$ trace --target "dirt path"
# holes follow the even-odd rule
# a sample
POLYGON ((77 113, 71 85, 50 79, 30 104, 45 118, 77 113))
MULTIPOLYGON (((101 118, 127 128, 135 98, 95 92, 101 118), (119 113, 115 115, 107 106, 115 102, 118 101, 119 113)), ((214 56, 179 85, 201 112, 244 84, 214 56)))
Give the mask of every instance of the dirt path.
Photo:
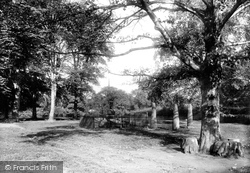
MULTIPOLYGON (((147 136, 136 132, 121 131, 117 129, 111 130, 93 131, 79 128, 77 121, 62 121, 50 123, 41 121, 35 122, 26 122, 10 125, 10 127, 0 124, 0 160, 47 160, 64 161, 64 172, 75 173, 166 173, 203 173, 214 172, 218 173, 229 172, 246 172, 246 170, 239 169, 250 165, 249 153, 247 152, 245 158, 233 159, 235 158, 222 158, 205 155, 191 155, 180 152, 179 147, 175 142, 165 142, 169 140, 166 138, 147 136)), ((249 126, 234 125, 229 127, 232 131, 231 136, 243 135, 232 130, 232 126, 241 133, 247 133, 249 126)), ((250 139, 248 135, 244 134, 244 141, 246 146, 250 139)))

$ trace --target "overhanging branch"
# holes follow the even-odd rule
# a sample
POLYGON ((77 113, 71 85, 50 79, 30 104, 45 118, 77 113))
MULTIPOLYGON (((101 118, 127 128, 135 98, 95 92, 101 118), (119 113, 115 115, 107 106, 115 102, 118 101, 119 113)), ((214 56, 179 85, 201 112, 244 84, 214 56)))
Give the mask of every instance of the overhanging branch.
POLYGON ((225 16, 222 20, 220 26, 219 25, 219 30, 222 30, 225 25, 230 18, 234 15, 234 12, 235 14, 237 10, 237 13, 245 8, 250 5, 250 2, 246 2, 246 0, 237 0, 233 7, 232 8, 225 16), (242 5, 242 6, 240 9, 239 7, 242 5))
POLYGON ((115 54, 112 55, 98 54, 100 56, 115 57, 123 56, 133 52, 142 50, 155 49, 160 47, 156 45, 157 46, 153 45, 155 46, 148 46, 144 47, 132 48, 127 51, 126 51, 122 53, 117 54, 113 55, 115 54))
POLYGON ((234 46, 245 45, 250 44, 250 41, 243 41, 245 42, 240 42, 227 44, 225 46, 229 47, 234 46))
POLYGON ((136 51, 152 49, 160 48, 161 45, 155 45, 151 46, 147 46, 143 47, 132 48, 127 51, 121 53, 115 54, 109 54, 94 52, 93 53, 77 51, 71 51, 65 52, 53 50, 47 48, 43 48, 47 51, 53 53, 65 55, 76 54, 78 54, 86 56, 97 56, 112 57, 116 57, 123 56, 136 51))
MULTIPOLYGON (((117 43, 127 43, 135 41, 137 41, 144 38, 149 39, 153 41, 154 41, 158 38, 154 38, 146 35, 138 35, 137 37, 125 40, 117 41, 108 41, 104 43, 112 43, 110 44, 117 43)), ((105 42, 100 42, 103 43, 105 42)))
MULTIPOLYGON (((174 43, 168 33, 165 29, 161 24, 159 20, 149 6, 145 0, 140 0, 142 5, 142 7, 147 13, 154 24, 155 25, 155 29, 159 31, 160 32, 162 36, 165 41, 165 46, 166 46, 172 50, 181 61, 183 61, 183 59, 181 53, 174 44, 174 43)), ((194 70, 198 70, 200 69, 199 65, 198 65, 190 58, 189 58, 184 62, 186 63, 194 70)))
POLYGON ((203 16, 201 12, 201 9, 197 9, 192 7, 189 7, 180 2, 175 1, 173 4, 177 6, 181 9, 183 10, 181 11, 185 11, 190 13, 196 16, 202 21, 204 21, 203 16))

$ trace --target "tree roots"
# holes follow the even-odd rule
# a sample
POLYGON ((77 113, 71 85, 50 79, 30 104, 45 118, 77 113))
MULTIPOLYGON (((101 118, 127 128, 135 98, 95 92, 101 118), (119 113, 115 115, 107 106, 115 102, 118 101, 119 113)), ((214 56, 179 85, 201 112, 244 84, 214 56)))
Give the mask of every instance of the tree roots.
POLYGON ((230 156, 239 157, 237 156, 242 157, 244 156, 244 149, 242 145, 242 144, 239 139, 227 139, 229 140, 217 141, 216 141, 212 147, 211 152, 214 155, 218 155, 224 157, 232 157, 230 156))

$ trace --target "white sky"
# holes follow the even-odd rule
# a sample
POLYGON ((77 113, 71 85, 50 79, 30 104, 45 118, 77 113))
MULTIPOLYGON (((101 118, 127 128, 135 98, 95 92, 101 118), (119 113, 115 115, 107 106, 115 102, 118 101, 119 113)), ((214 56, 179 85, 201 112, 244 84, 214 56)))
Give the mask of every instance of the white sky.
MULTIPOLYGON (((111 60, 111 61, 107 63, 107 67, 111 73, 120 74, 126 69, 132 70, 136 70, 148 68, 151 69, 155 67, 155 64, 153 59, 154 51, 152 50, 146 50, 142 51, 138 51, 125 56, 116 57, 111 60)), ((124 90, 124 91, 128 92, 128 93, 137 88, 137 84, 133 84, 133 77, 127 76, 122 76, 111 74, 107 72, 104 78, 100 79, 99 78, 100 86, 95 86, 94 88, 96 92, 99 92, 102 87, 108 86, 108 84, 113 87, 124 90)))
MULTIPOLYGON (((146 69, 147 68, 152 70, 153 72, 157 65, 155 63, 154 59, 154 55, 155 49, 150 49, 148 50, 136 51, 131 53, 124 56, 116 57, 112 58, 111 61, 107 62, 107 67, 110 72, 117 74, 121 74, 125 69, 134 70, 146 69)), ((100 86, 93 86, 95 91, 98 92, 104 87, 109 85, 116 88, 121 89, 129 93, 133 90, 138 88, 136 84, 133 84, 133 77, 127 76, 119 76, 111 74, 107 72, 104 78, 99 79, 100 86)), ((117 37, 121 36, 123 37, 130 36, 135 37, 144 33, 148 33, 152 36, 160 34, 154 29, 152 21, 147 17, 135 25, 133 24, 129 27, 125 28, 121 31, 117 37)), ((150 46, 154 43, 148 39, 144 39, 136 43, 120 44, 115 44, 115 54, 121 53, 126 51, 132 48, 150 46)), ((120 16, 126 15, 126 13, 131 15, 129 10, 120 9, 116 14, 120 16)), ((109 4, 109 0, 97 0, 100 4, 105 5, 109 4)), ((84 1, 82 0, 71 0, 71 2, 80 1, 84 1)))
MULTIPOLYGON (((151 69, 151 71, 156 68, 156 65, 154 60, 154 56, 155 50, 153 49, 147 49, 149 50, 144 50, 132 52, 124 56, 115 57, 111 59, 111 61, 107 63, 107 67, 111 73, 120 74, 126 69, 133 71, 143 69, 151 69)), ((129 76, 120 76, 107 73, 106 73, 104 78, 100 79, 99 78, 100 86, 95 86, 94 88, 96 92, 99 92, 102 87, 108 86, 109 83, 111 87, 115 87, 119 89, 121 89, 129 93, 133 90, 138 88, 136 84, 133 84, 133 77, 129 76)), ((126 28, 125 31, 120 34, 122 36, 130 35, 131 37, 132 33, 136 36, 140 34, 149 32, 151 29, 151 33, 156 32, 152 26, 152 22, 148 20, 147 22, 143 22, 143 25, 138 24, 134 27, 126 28)), ((136 43, 118 44, 115 45, 115 54, 125 52, 132 48, 150 46, 154 43, 151 40, 147 39, 143 39, 143 40, 136 43)))
MULTIPOLYGON (((130 53, 124 56, 114 57, 111 61, 107 63, 107 67, 111 73, 120 74, 126 69, 133 71, 134 70, 147 69, 155 70, 156 66, 154 59, 154 55, 155 51, 154 49, 145 50, 137 51, 130 53)), ((116 88, 121 89, 129 93, 133 90, 138 88, 137 84, 133 83, 133 77, 127 76, 120 76, 106 73, 104 78, 99 79, 100 86, 95 86, 94 88, 96 92, 100 92, 101 88, 109 85, 116 88)), ((133 37, 146 33, 152 36, 159 35, 158 31, 155 30, 152 21, 147 17, 146 17, 138 23, 132 25, 123 29, 122 30, 117 37, 121 36, 124 37, 128 36, 133 37)), ((132 48, 150 46, 154 43, 149 39, 143 39, 134 43, 120 44, 115 44, 115 54, 125 52, 132 48)), ((120 16, 127 14, 127 15, 131 15, 129 10, 125 10, 121 9, 116 13, 120 16)))

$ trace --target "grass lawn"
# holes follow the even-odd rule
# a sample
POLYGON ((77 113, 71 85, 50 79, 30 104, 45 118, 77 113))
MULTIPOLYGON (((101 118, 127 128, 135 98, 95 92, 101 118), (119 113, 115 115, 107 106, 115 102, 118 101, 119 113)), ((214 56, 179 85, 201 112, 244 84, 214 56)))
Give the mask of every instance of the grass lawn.
MULTIPOLYGON (((193 173, 214 172, 218 173, 237 172, 250 172, 250 126, 238 124, 221 124, 221 133, 224 138, 239 138, 245 146, 245 157, 241 158, 224 158, 207 155, 198 154, 194 155, 181 153, 179 145, 180 139, 184 136, 194 135, 199 137, 200 123, 196 120, 190 129, 181 128, 180 132, 173 132, 169 123, 160 126, 158 130, 152 131, 135 129, 131 130, 120 129, 104 130, 106 129, 92 130, 83 129, 79 127, 79 121, 57 121, 53 122, 39 121, 28 121, 17 123, 0 123, 0 161, 7 161, 28 160, 45 161, 63 161, 64 172, 87 173, 165 173, 193 173)), ((185 126, 183 121, 181 127, 185 126)))

